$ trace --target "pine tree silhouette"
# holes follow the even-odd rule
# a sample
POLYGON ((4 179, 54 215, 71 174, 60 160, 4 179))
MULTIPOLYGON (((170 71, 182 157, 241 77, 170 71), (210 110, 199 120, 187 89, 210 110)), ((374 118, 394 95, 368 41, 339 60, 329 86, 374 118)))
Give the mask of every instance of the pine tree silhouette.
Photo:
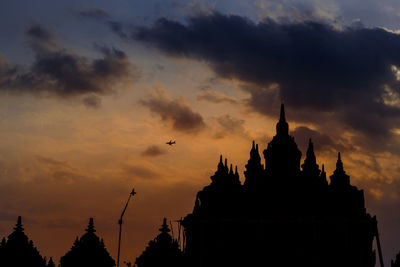
POLYGON ((115 266, 115 262, 109 254, 105 247, 103 240, 98 237, 95 233, 93 218, 90 218, 88 226, 84 235, 80 239, 77 237, 72 247, 60 260, 60 267, 111 267, 115 266))
POLYGON ((147 247, 142 253, 136 260, 135 264, 139 267, 161 267, 159 266, 168 267, 184 267, 183 255, 178 246, 177 242, 173 239, 169 233, 170 231, 166 222, 166 218, 164 218, 163 223, 160 229, 159 228, 160 233, 155 239, 149 242, 147 247))
POLYGON ((0 245, 0 266, 15 267, 46 267, 46 260, 42 257, 38 251, 34 246, 32 241, 28 238, 24 232, 21 215, 20 217, 19 215, 18 220, 13 232, 8 236, 7 240, 3 238, 0 245))

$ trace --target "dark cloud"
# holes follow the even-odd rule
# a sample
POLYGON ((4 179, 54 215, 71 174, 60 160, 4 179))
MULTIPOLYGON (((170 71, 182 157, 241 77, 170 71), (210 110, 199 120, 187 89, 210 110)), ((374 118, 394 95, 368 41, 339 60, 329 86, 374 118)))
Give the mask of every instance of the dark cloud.
POLYGON ((35 59, 32 65, 26 69, 7 63, 4 59, 0 58, 0 90, 15 93, 30 93, 63 97, 73 97, 86 96, 84 103, 92 107, 98 106, 99 101, 94 99, 94 95, 102 95, 112 93, 119 88, 125 86, 129 86, 139 75, 138 70, 129 62, 128 58, 124 52, 115 48, 109 48, 97 46, 95 48, 103 57, 91 60, 72 51, 60 47, 52 33, 42 25, 32 25, 26 32, 28 37, 29 43, 35 54, 35 59))
POLYGON ((237 104, 238 102, 237 100, 227 95, 220 92, 206 89, 207 90, 202 90, 197 96, 197 100, 202 101, 206 101, 214 103, 222 103, 237 104))
POLYGON ((191 58, 207 62, 219 77, 230 79, 237 79, 247 84, 244 88, 251 94, 247 104, 254 110, 269 116, 276 113, 280 101, 284 100, 295 120, 313 122, 311 118, 322 120, 326 115, 333 119, 330 123, 336 127, 344 125, 344 129, 366 135, 372 141, 377 139, 386 140, 393 137, 391 129, 400 127, 400 88, 398 67, 400 66, 400 35, 378 28, 345 28, 340 30, 328 24, 313 21, 281 23, 271 20, 266 20, 255 23, 244 17, 214 13, 188 19, 186 24, 162 18, 149 28, 143 27, 137 28, 134 34, 135 39, 151 45, 170 56, 191 58))
POLYGON ((157 95, 153 95, 147 99, 142 99, 140 103, 149 108, 151 112, 160 116, 162 121, 172 124, 172 128, 177 131, 188 133, 197 133, 205 127, 205 124, 201 115, 193 110, 188 104, 183 97, 181 97, 174 99, 169 98, 165 91, 158 91, 157 95))
POLYGON ((314 149, 321 152, 326 151, 339 152, 343 152, 352 149, 351 144, 345 143, 347 144, 343 145, 344 140, 332 140, 332 138, 325 134, 309 128, 304 126, 299 126, 289 133, 294 136, 299 147, 303 152, 304 155, 308 147, 308 142, 310 138, 311 138, 314 145, 314 149))
POLYGON ((140 154, 143 156, 153 157, 161 155, 166 154, 166 151, 162 149, 158 146, 154 145, 152 145, 148 147, 140 154))
POLYGON ((107 23, 112 32, 119 36, 119 37, 123 39, 127 39, 128 37, 128 35, 124 30, 123 24, 117 21, 108 21, 107 23))
POLYGON ((79 13, 80 16, 89 18, 102 19, 109 16, 107 15, 109 15, 107 11, 101 8, 97 7, 87 7, 89 8, 82 9, 79 13))
POLYGON ((95 95, 91 95, 84 98, 83 99, 83 103, 88 107, 96 109, 100 107, 101 105, 101 98, 95 95))
POLYGON ((240 135, 246 137, 247 137, 247 133, 245 128, 244 125, 245 121, 241 119, 238 119, 233 117, 228 114, 224 114, 215 118, 216 121, 218 125, 219 130, 217 132, 214 136, 216 138, 222 138, 228 135, 240 135))

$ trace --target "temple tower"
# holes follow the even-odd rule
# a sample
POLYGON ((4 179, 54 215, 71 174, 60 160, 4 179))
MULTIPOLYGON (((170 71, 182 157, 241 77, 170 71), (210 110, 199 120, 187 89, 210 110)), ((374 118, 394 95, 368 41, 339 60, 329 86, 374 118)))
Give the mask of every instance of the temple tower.
POLYGON ((266 174, 273 179, 286 179, 293 180, 299 174, 300 170, 300 163, 301 153, 296 144, 293 137, 289 135, 289 127, 287 121, 286 123, 284 104, 281 105, 280 117, 279 121, 276 126, 276 134, 268 145, 268 147, 263 152, 265 160, 265 166, 266 174))

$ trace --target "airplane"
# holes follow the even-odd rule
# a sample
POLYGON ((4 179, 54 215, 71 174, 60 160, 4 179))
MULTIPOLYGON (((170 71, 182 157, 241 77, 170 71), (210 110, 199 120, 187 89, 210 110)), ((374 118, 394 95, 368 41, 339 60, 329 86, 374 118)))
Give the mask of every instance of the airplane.
POLYGON ((166 142, 166 144, 171 145, 175 144, 176 142, 171 140, 168 142, 166 142))

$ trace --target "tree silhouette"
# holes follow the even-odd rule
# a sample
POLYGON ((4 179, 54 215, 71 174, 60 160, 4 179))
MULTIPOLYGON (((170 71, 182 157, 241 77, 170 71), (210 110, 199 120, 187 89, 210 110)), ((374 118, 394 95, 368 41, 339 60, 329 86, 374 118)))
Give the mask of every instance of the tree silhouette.
POLYGON ((31 241, 24 232, 21 215, 20 217, 19 215, 18 220, 13 232, 8 236, 7 241, 4 237, 0 244, 0 266, 15 267, 46 267, 46 261, 40 254, 31 241))
POLYGON ((142 253, 136 260, 135 264, 139 267, 161 267, 159 266, 168 267, 184 267, 183 255, 178 246, 178 243, 173 239, 169 233, 170 231, 166 222, 166 218, 164 218, 163 223, 160 229, 159 228, 160 234, 153 240, 151 240, 146 248, 142 253))
POLYGON ((60 260, 60 267, 111 267, 115 266, 115 262, 109 254, 105 247, 103 240, 98 237, 95 233, 93 218, 90 218, 89 222, 88 227, 85 234, 80 238, 77 237, 72 247, 60 260))

